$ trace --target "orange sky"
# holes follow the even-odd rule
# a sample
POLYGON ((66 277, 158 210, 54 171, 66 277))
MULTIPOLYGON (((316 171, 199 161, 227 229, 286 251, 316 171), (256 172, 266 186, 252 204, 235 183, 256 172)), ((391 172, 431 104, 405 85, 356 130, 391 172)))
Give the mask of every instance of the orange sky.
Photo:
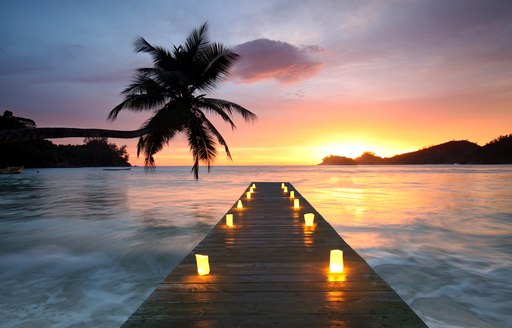
MULTIPOLYGON (((159 5, 161 10, 152 10, 142 2, 122 5, 102 1, 49 3, 1 2, 0 12, 10 12, 0 22, 0 97, 0 110, 12 110, 15 115, 34 119, 39 127, 52 126, 88 127, 116 129, 137 129, 148 117, 148 113, 121 112, 116 122, 106 122, 107 113, 122 100, 120 93, 130 81, 136 68, 152 65, 150 56, 133 53, 133 41, 139 34, 153 44, 165 46, 181 43, 191 30, 208 20, 211 39, 228 45, 241 55, 230 76, 212 95, 238 103, 257 114, 259 119, 251 125, 235 118, 238 128, 234 133, 221 120, 213 119, 230 147, 234 161, 227 161, 221 148, 216 165, 319 164, 323 157, 333 154, 355 158, 367 150, 386 157, 453 140, 469 140, 482 145, 499 136, 512 133, 512 44, 509 39, 512 26, 512 3, 505 1, 324 1, 320 3, 294 0, 293 5, 283 5, 281 1, 251 2, 230 2, 230 18, 226 19, 224 1, 214 0, 198 5, 187 1, 159 5)), ((191 156, 183 139, 178 137, 156 157, 157 165, 192 165, 191 156)), ((132 165, 143 165, 143 159, 136 159, 135 140, 111 140, 120 145, 127 143, 132 165)))
MULTIPOLYGON (((230 147, 233 157, 233 162, 228 161, 220 147, 218 165, 318 164, 326 155, 335 154, 354 158, 366 151, 372 151, 384 158, 453 140, 468 140, 483 145, 498 136, 512 132, 509 123, 503 117, 511 116, 506 110, 508 102, 499 103, 481 95, 479 99, 469 99, 471 95, 457 95, 451 98, 386 101, 356 102, 308 100, 284 101, 279 104, 272 104, 267 108, 261 105, 249 108, 258 113, 258 120, 250 125, 238 119, 238 130, 232 131, 219 120, 215 120, 230 147), (491 105, 502 108, 505 116, 488 117, 485 108, 491 105)), ((156 157, 159 165, 190 165, 191 158, 185 143, 178 137, 170 146, 156 157)), ((136 162, 132 164, 142 165, 141 161, 136 162)), ((135 154, 135 150, 131 150, 130 154, 135 154)))

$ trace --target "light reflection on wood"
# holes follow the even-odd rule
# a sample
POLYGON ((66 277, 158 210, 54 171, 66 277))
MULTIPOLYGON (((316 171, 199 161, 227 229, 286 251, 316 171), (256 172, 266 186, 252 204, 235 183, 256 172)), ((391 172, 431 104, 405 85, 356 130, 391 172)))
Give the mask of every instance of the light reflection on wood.
POLYGON ((304 229, 303 236, 303 244, 309 249, 311 249, 313 247, 314 243, 314 238, 313 234, 316 226, 315 225, 311 226, 305 226, 304 224, 303 229, 304 229))
POLYGON ((330 272, 330 268, 329 266, 324 269, 324 273, 326 277, 328 282, 346 282, 351 270, 348 263, 345 263, 344 270, 343 272, 339 273, 332 273, 330 272))

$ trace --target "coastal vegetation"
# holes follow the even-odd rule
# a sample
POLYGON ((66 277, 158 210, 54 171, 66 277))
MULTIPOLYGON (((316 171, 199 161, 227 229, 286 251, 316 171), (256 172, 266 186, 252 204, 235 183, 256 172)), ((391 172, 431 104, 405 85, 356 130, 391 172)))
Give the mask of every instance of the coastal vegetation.
POLYGON ((129 156, 126 150, 126 146, 119 147, 114 143, 109 143, 107 138, 86 138, 83 145, 57 145, 47 140, 33 140, 10 143, 0 145, 0 153, 9 155, 0 157, 0 167, 19 166, 30 168, 65 167, 99 167, 122 166, 131 166, 129 162, 129 156))
MULTIPOLYGON (((7 143, 0 144, 0 168, 5 167, 20 167, 35 168, 58 167, 88 167, 111 166, 131 166, 128 161, 129 157, 125 145, 119 147, 114 143, 109 143, 107 138, 96 137, 94 138, 84 138, 84 145, 57 145, 47 140, 30 140, 7 143)), ((31 119, 14 116, 11 111, 5 111, 0 118, 0 131, 4 130, 17 129, 36 128, 36 123, 31 119)))
POLYGON ((384 158, 377 156, 371 152, 365 152, 361 156, 354 159, 342 156, 330 155, 324 158, 320 165, 393 165, 416 164, 512 164, 512 134, 496 138, 483 146, 465 140, 459 141, 451 141, 438 145, 424 148, 417 151, 398 155, 388 158, 384 158))
POLYGON ((231 67, 240 56, 220 43, 211 42, 207 35, 207 24, 205 23, 190 34, 183 45, 174 46, 169 50, 159 46, 153 46, 141 37, 135 41, 135 51, 150 54, 153 61, 153 67, 141 68, 137 69, 133 82, 126 87, 123 92, 124 100, 109 113, 108 120, 115 120, 120 111, 124 110, 153 112, 152 116, 137 130, 127 131, 96 129, 64 128, 39 128, 32 126, 0 130, 0 143, 72 137, 113 138, 139 138, 137 155, 144 154, 146 168, 155 167, 154 155, 161 150, 179 133, 185 134, 193 160, 192 170, 194 177, 198 180, 200 163, 206 164, 209 169, 217 155, 217 146, 222 145, 229 159, 231 155, 227 143, 206 115, 215 114, 235 129, 234 115, 239 115, 248 122, 254 120, 256 115, 242 106, 226 100, 206 97, 207 93, 212 91, 228 74, 231 67))

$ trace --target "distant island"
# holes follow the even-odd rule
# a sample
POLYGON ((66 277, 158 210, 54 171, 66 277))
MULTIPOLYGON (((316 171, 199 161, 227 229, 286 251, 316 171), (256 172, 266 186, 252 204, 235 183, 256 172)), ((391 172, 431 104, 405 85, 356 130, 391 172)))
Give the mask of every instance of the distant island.
POLYGON ((365 152, 361 156, 354 159, 342 156, 331 155, 324 158, 320 165, 396 165, 419 164, 512 164, 512 134, 504 136, 500 136, 483 146, 465 140, 459 141, 452 141, 411 152, 387 158, 380 157, 371 152, 365 152))
MULTIPOLYGON (((83 145, 57 145, 47 140, 37 140, 16 142, 0 144, 0 168, 9 167, 43 168, 86 167, 130 167, 129 156, 125 146, 118 147, 115 143, 109 143, 107 138, 85 138, 83 145)), ((5 111, 2 117, 0 115, 0 129, 12 129, 36 127, 35 121, 26 118, 16 117, 9 111, 5 111)))

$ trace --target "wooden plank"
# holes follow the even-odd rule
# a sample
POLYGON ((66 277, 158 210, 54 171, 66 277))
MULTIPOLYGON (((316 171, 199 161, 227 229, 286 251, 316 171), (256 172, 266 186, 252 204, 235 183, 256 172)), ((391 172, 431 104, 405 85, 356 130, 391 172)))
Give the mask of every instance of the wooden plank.
POLYGON ((240 198, 244 205, 244 209, 236 209, 237 201, 228 212, 234 214, 234 227, 226 227, 223 217, 212 230, 182 261, 124 324, 123 327, 348 327, 427 327, 422 321, 396 293, 338 234, 290 183, 286 183, 300 201, 300 209, 293 209, 293 202, 281 189, 278 182, 256 182, 256 189, 251 199, 246 199, 245 190, 240 198), (341 249, 344 253, 345 271, 340 274, 330 274, 328 264, 331 249, 341 249), (211 271, 209 275, 199 276, 196 271, 195 254, 205 254, 209 256, 211 271), (304 226, 303 215, 308 212, 315 213, 315 224, 313 228, 304 226))

